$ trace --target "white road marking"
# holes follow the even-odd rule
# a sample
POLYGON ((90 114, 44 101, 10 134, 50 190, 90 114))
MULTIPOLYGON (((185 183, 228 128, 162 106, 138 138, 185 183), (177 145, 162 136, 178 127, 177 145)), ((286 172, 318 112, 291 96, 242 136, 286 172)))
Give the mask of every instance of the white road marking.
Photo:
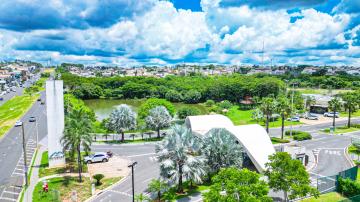
POLYGON ((4 200, 13 201, 17 201, 17 199, 10 198, 4 197, 0 197, 0 200, 4 200))
POLYGON ((140 154, 136 155, 126 156, 129 158, 135 157, 146 156, 150 155, 154 155, 157 153, 148 153, 144 154, 140 154))

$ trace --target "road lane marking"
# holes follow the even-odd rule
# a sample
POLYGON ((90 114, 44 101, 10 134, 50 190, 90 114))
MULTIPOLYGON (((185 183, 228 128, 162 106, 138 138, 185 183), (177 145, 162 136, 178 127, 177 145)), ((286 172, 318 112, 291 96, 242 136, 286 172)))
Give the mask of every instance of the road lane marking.
POLYGON ((5 190, 2 192, 11 194, 15 195, 19 195, 19 192, 14 192, 5 190))
POLYGON ((154 155, 157 153, 148 153, 144 154, 140 154, 136 155, 126 156, 129 158, 135 157, 146 156, 150 155, 154 155))
POLYGON ((17 201, 17 199, 10 198, 4 197, 0 197, 0 200, 4 200, 13 201, 17 201))

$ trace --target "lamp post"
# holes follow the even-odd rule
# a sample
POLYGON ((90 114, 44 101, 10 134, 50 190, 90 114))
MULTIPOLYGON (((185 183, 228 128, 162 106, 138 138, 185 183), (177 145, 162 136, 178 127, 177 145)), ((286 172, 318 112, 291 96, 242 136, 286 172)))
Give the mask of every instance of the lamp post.
POLYGON ((134 183, 134 166, 138 163, 136 161, 131 164, 127 166, 130 168, 131 168, 132 172, 132 196, 133 200, 131 201, 135 202, 135 198, 134 183))
POLYGON ((23 152, 24 168, 25 168, 24 171, 25 177, 24 175, 25 179, 25 184, 26 188, 28 186, 28 182, 27 169, 28 169, 27 166, 26 150, 25 139, 24 124, 24 123, 21 124, 22 132, 22 136, 23 152))

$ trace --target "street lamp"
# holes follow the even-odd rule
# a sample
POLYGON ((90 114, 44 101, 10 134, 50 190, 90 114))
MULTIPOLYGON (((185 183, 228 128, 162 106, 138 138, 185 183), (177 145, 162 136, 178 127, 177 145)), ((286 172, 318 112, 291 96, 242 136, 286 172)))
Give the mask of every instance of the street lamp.
POLYGON ((21 124, 22 132, 22 136, 23 152, 24 168, 25 168, 24 171, 25 177, 24 175, 25 179, 25 184, 26 188, 28 186, 28 182, 27 169, 28 169, 27 166, 26 150, 25 139, 24 124, 24 123, 21 124))
POLYGON ((134 166, 138 163, 136 161, 131 164, 127 166, 130 168, 131 168, 132 172, 132 192, 133 200, 131 201, 135 202, 135 198, 134 183, 134 166))

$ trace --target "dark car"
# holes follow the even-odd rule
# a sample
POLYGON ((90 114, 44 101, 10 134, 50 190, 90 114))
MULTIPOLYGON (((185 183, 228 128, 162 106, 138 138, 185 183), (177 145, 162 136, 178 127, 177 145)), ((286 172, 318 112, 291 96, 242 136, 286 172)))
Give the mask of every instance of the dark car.
POLYGON ((36 120, 36 118, 32 116, 32 117, 29 118, 29 122, 35 122, 36 120))
POLYGON ((2 97, 0 97, 0 101, 3 101, 5 99, 2 97))
POLYGON ((41 101, 41 98, 38 98, 37 101, 41 101))
POLYGON ((40 104, 43 105, 45 104, 45 101, 41 101, 40 104))

